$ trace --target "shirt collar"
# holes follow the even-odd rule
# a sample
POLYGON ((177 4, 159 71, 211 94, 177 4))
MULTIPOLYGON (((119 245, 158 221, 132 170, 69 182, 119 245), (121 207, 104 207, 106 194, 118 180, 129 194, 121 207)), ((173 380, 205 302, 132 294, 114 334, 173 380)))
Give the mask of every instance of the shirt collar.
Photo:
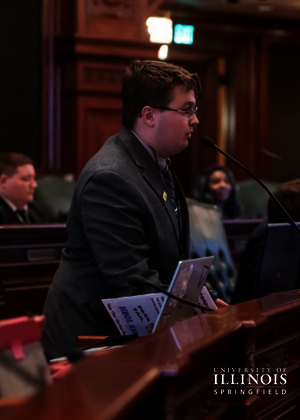
MULTIPOLYGON (((0 194, 1 197, 14 212, 18 209, 16 205, 9 200, 9 199, 4 196, 5 195, 0 194)), ((26 210, 28 210, 28 206, 26 204, 22 210, 28 211, 26 210)))
POLYGON ((169 158, 166 159, 161 156, 150 146, 139 136, 132 130, 131 129, 132 132, 135 136, 145 148, 148 152, 153 158, 157 164, 158 167, 160 171, 164 170, 169 160, 169 158))

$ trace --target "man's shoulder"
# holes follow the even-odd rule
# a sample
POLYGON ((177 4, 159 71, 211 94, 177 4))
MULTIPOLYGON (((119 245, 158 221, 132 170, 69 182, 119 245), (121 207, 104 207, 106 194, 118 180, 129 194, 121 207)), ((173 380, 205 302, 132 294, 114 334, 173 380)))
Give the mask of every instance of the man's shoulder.
POLYGON ((13 211, 10 207, 0 195, 0 224, 17 224, 19 223, 13 211))
POLYGON ((130 130, 124 127, 121 131, 115 135, 107 139, 107 140, 101 148, 89 161, 84 168, 81 174, 81 178, 84 177, 84 178, 92 176, 100 172, 114 171, 124 174, 127 172, 135 171, 135 168, 147 167, 152 166, 154 161, 145 148, 130 130))
POLYGON ((13 213, 13 211, 3 198, 2 198, 0 194, 0 210, 3 212, 13 213))
POLYGON ((77 183, 77 191, 85 187, 86 184, 95 176, 107 173, 115 173, 125 177, 129 174, 135 171, 136 165, 130 147, 134 148, 139 146, 134 143, 139 143, 130 130, 123 128, 120 132, 108 138, 101 148, 86 164, 81 173, 77 183))

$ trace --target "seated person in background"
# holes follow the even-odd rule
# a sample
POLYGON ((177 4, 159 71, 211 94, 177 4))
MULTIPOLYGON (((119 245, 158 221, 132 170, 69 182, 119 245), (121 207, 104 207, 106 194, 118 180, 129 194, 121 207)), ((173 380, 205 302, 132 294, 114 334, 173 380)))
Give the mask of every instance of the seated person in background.
POLYGON ((224 219, 232 219, 239 218, 241 214, 241 209, 237 197, 234 177, 231 171, 227 167, 220 165, 213 165, 204 169, 199 178, 193 195, 196 200, 200 202, 217 205, 220 209, 224 219))
POLYGON ((35 178, 35 171, 32 159, 25 155, 20 153, 11 153, 7 152, 0 154, 0 225, 17 224, 42 223, 43 219, 37 208, 33 207, 31 203, 34 197, 34 192, 37 185, 35 178))
MULTIPOLYGON (((256 278, 258 274, 258 272, 265 231, 268 223, 290 223, 288 218, 281 208, 277 205, 275 201, 269 197, 267 209, 268 218, 259 225, 253 232, 248 240, 242 259, 238 275, 234 292, 231 300, 231 304, 237 304, 252 299, 255 291, 256 278)), ((273 193, 278 200, 288 212, 294 221, 300 221, 300 179, 297 179, 278 185, 273 193)))

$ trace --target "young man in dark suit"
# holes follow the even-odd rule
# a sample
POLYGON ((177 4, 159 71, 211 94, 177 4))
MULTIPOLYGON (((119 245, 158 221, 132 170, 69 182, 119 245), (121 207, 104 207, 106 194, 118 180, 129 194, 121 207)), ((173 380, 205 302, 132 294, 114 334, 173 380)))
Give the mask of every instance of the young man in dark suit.
POLYGON ((35 178, 35 171, 32 159, 25 155, 20 153, 11 153, 8 152, 0 154, 0 225, 17 224, 42 223, 42 216, 37 209, 31 204, 34 198, 34 192, 37 185, 35 178))
POLYGON ((137 275, 151 282, 167 287, 171 280, 179 260, 189 258, 189 224, 188 211, 185 198, 176 176, 169 167, 169 157, 179 153, 188 146, 194 127, 198 124, 196 102, 200 89, 200 82, 197 74, 191 74, 182 68, 164 62, 148 61, 134 61, 125 74, 122 92, 123 110, 123 129, 117 134, 109 138, 99 152, 87 163, 77 183, 67 223, 68 241, 63 253, 62 260, 49 291, 44 310, 47 320, 42 342, 46 353, 51 357, 66 355, 76 347, 76 338, 80 335, 106 335, 119 334, 102 303, 102 299, 156 292, 152 287, 136 288, 127 283, 130 276, 137 275), (168 177, 171 173, 174 184, 168 177))

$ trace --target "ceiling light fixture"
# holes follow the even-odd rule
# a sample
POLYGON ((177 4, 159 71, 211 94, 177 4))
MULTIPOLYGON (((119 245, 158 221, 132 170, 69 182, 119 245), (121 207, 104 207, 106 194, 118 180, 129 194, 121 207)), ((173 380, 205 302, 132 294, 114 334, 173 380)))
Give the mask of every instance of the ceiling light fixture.
POLYGON ((164 60, 167 59, 168 55, 168 47, 169 49, 168 45, 163 45, 159 48, 158 53, 158 57, 160 60, 164 60))
POLYGON ((146 24, 148 27, 148 31, 150 34, 150 41, 153 42, 158 43, 169 44, 172 42, 173 34, 173 24, 172 20, 168 18, 155 17, 151 17, 147 19, 146 24))

